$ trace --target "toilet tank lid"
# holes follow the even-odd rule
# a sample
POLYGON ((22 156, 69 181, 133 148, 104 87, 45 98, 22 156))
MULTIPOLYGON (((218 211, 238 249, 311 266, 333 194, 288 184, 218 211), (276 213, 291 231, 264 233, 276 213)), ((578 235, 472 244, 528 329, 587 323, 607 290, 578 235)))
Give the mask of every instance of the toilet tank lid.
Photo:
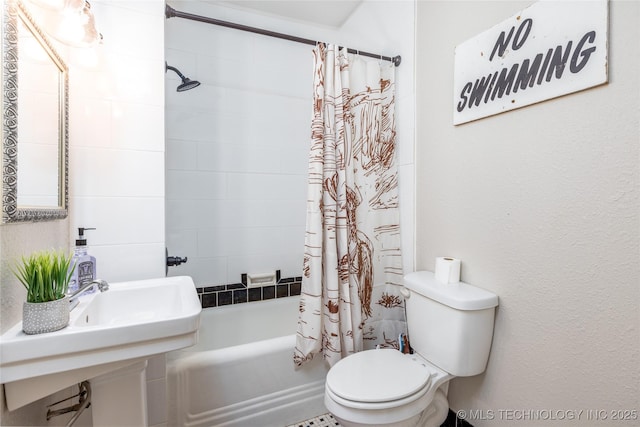
POLYGON ((448 306, 460 310, 481 310, 496 307, 498 304, 498 296, 484 289, 461 282, 454 284, 443 284, 437 281, 433 272, 425 271, 418 271, 406 275, 404 278, 404 286, 412 291, 448 306))

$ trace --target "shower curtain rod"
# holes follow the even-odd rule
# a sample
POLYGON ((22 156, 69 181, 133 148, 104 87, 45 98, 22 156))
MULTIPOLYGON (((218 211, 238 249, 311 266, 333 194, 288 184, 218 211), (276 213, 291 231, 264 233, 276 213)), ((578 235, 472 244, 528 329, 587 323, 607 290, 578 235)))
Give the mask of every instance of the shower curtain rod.
MULTIPOLYGON (((313 40, 262 29, 229 22, 176 10, 167 4, 165 8, 165 18, 177 17, 216 25, 273 37, 287 40, 310 45, 315 45, 320 42, 313 40)), ((388 61, 392 62, 396 67, 400 65, 401 61, 401 56, 389 57, 348 48, 348 53, 356 54, 388 61)))

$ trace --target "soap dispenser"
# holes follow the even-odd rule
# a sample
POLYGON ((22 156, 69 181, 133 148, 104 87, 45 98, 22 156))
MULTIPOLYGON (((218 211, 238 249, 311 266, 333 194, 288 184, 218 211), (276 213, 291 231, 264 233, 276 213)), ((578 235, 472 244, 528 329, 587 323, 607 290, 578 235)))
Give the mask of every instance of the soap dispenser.
MULTIPOLYGON (((87 248, 87 241, 83 233, 88 230, 95 230, 95 228, 88 228, 80 227, 78 230, 78 238, 74 250, 74 254, 70 266, 71 269, 75 264, 75 269, 69 283, 68 293, 72 294, 78 290, 85 283, 90 282, 96 279, 96 258, 88 253, 87 248)), ((88 293, 95 292, 95 289, 91 289, 86 291, 88 293)))

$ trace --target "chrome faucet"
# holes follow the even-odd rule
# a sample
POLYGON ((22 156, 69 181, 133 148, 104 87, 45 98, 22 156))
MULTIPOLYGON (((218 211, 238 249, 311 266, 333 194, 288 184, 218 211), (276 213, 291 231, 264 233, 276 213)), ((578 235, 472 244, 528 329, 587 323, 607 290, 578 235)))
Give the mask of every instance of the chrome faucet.
POLYGON ((105 280, 97 279, 90 282, 85 283, 76 291, 71 294, 69 298, 70 305, 70 311, 74 309, 79 303, 78 298, 82 293, 92 288, 97 285, 100 292, 106 292, 109 288, 109 284, 105 280))

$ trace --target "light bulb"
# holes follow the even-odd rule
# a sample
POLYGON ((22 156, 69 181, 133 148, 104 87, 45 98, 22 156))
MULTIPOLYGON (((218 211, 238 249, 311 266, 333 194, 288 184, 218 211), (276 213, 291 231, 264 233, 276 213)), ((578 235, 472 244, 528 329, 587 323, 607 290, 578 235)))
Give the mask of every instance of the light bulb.
POLYGON ((44 3, 50 6, 41 8, 41 25, 46 32, 54 38, 64 44, 75 47, 91 47, 102 40, 102 36, 97 30, 95 24, 95 19, 88 1, 82 0, 30 0, 37 4, 44 3), (56 5, 65 4, 61 9, 55 9, 56 5))

